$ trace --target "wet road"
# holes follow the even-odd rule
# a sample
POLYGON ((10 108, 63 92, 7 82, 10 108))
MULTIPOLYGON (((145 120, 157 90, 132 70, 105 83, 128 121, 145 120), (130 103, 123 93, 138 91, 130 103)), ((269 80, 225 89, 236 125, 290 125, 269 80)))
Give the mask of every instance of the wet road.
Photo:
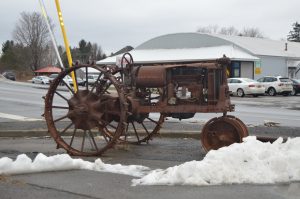
MULTIPOLYGON (((246 184, 238 185, 198 186, 141 186, 131 187, 131 181, 134 177, 123 175, 83 170, 49 172, 0 177, 0 191, 1 199, 16 198, 28 199, 37 198, 88 198, 111 199, 127 198, 130 199, 136 198, 149 199, 157 198, 174 199, 180 198, 191 199, 199 198, 212 199, 220 198, 225 199, 272 199, 276 198, 287 199, 295 199, 299 198, 300 192, 300 183, 265 185, 246 184)), ((125 148, 118 148, 109 151, 102 159, 105 163, 120 163, 125 165, 134 164, 147 166, 153 169, 158 168, 164 169, 168 167, 177 165, 187 161, 203 159, 205 154, 201 148, 198 140, 192 139, 162 139, 156 138, 147 145, 131 145, 125 148)), ((20 153, 24 153, 33 159, 39 151, 47 155, 52 155, 64 152, 61 150, 56 150, 55 145, 52 139, 45 138, 39 139, 26 139, 18 138, 16 139, 0 139, 0 157, 6 156, 14 158, 20 153)), ((96 157, 83 158, 90 161, 94 161, 96 157)))
MULTIPOLYGON (((286 97, 282 96, 274 96, 276 97, 265 96, 256 98, 250 97, 238 98, 240 97, 231 97, 232 103, 236 105, 236 111, 229 114, 235 115, 248 125, 264 125, 264 120, 268 120, 280 123, 281 126, 300 127, 300 95, 296 96, 290 96, 286 97)), ((29 83, 11 83, 0 81, 0 122, 35 120, 42 120, 41 114, 44 112, 44 105, 42 96, 46 95, 47 89, 48 86, 36 85, 29 83)), ((220 116, 220 114, 208 113, 210 114, 198 114, 193 118, 184 121, 188 122, 205 122, 213 117, 220 116)))

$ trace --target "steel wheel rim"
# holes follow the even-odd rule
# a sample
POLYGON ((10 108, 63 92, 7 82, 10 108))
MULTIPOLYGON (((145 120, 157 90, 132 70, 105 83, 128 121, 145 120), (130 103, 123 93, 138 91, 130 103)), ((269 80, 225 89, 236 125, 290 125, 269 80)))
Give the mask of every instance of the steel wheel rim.
POLYGON ((121 142, 126 142, 131 144, 135 144, 148 143, 153 137, 153 136, 157 135, 162 126, 163 122, 164 122, 165 118, 164 114, 160 114, 158 118, 154 118, 150 116, 147 116, 144 121, 140 122, 134 121, 128 121, 128 127, 120 137, 118 140, 121 142))
POLYGON ((218 149, 225 146, 228 146, 234 143, 238 143, 242 142, 243 137, 245 137, 248 135, 248 131, 246 127, 240 120, 235 118, 236 117, 228 116, 230 117, 224 116, 226 117, 220 117, 214 118, 208 121, 204 126, 201 133, 200 138, 203 147, 205 151, 213 150, 217 150, 218 149))
MULTIPOLYGON (((84 65, 82 66, 76 66, 62 72, 51 84, 45 99, 45 117, 48 128, 51 135, 57 143, 58 148, 62 147, 69 153, 73 155, 91 156, 100 155, 115 144, 117 139, 126 127, 126 111, 128 107, 126 106, 124 93, 117 79, 104 68, 93 66, 84 65), (69 114, 71 109, 71 96, 75 99, 76 94, 80 94, 80 90, 75 94, 73 88, 64 84, 70 92, 69 98, 64 96, 58 88, 64 77, 72 72, 80 69, 81 68, 86 69, 87 73, 89 66, 99 71, 98 81, 106 79, 113 85, 119 98, 120 116, 119 122, 113 135, 109 141, 107 141, 102 137, 103 133, 99 130, 100 122, 103 126, 104 122, 98 117, 99 124, 93 124, 93 128, 83 127, 78 128, 73 120, 69 118, 69 114), (56 98, 67 98, 61 101, 66 101, 67 105, 63 108, 68 111, 66 115, 59 118, 55 115, 54 111, 56 107, 54 103, 56 98), (61 130, 58 127, 58 122, 61 122, 61 118, 64 120, 69 120, 69 124, 61 130), (64 134, 70 131, 71 137, 67 139, 64 134), (77 137, 81 139, 81 146, 74 147, 75 143, 80 145, 80 143, 77 137), (88 150, 89 144, 90 146, 91 150, 88 150)), ((86 81, 87 85, 84 88, 86 92, 94 93, 92 95, 86 94, 92 98, 101 94, 97 89, 104 87, 101 84, 90 87, 86 81)), ((100 96, 100 103, 102 99, 100 96)))

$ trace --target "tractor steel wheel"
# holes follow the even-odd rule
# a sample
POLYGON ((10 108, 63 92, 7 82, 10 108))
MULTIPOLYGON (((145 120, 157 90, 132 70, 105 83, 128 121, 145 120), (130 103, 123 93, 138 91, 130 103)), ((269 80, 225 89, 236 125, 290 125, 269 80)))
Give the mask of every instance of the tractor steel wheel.
POLYGON ((126 119, 127 105, 125 98, 123 89, 117 78, 107 71, 104 67, 83 65, 73 67, 62 72, 58 76, 51 84, 45 99, 45 117, 49 132, 56 142, 58 148, 64 148, 70 155, 91 156, 100 155, 105 151, 113 146, 118 138, 127 127, 126 119), (95 69, 98 74, 97 80, 93 86, 89 86, 88 79, 88 72, 91 68, 95 69), (77 86, 77 89, 69 84, 66 80, 74 72, 77 86), (107 140, 105 134, 109 128, 111 137, 107 140), (113 129, 109 126, 112 121, 116 122, 113 129), (83 80, 79 80, 79 74, 83 72, 83 80), (78 83, 84 85, 79 87, 78 83))
POLYGON ((144 118, 140 121, 128 119, 128 121, 127 119, 128 125, 126 129, 122 135, 120 136, 119 141, 123 141, 134 144, 148 143, 152 138, 153 136, 157 135, 164 121, 165 117, 162 113, 157 115, 151 113, 149 114, 145 114, 145 118, 144 118))
POLYGON ((225 117, 228 117, 234 120, 236 120, 235 122, 242 127, 243 131, 242 132, 243 136, 242 134, 243 138, 249 136, 249 134, 247 126, 244 124, 246 123, 244 123, 238 118, 232 115, 228 115, 225 117))
POLYGON ((210 120, 205 124, 202 130, 200 137, 202 145, 205 151, 214 150, 216 150, 222 147, 232 145, 230 144, 237 143, 241 143, 243 138, 247 136, 248 136, 248 132, 247 128, 244 124, 243 122, 233 116, 224 116, 222 117, 217 117, 210 120))
MULTIPOLYGON (((121 135, 118 140, 121 143, 139 144, 144 143, 148 143, 153 137, 153 136, 157 135, 162 126, 163 123, 165 119, 165 115, 162 113, 148 113, 132 114, 131 111, 130 106, 129 104, 126 123, 127 121, 128 125, 121 135)), ((147 96, 149 99, 157 102, 161 100, 161 93, 159 93, 158 89, 154 89, 150 91, 149 90, 150 96, 147 96), (151 99, 151 94, 156 96, 152 98, 151 99)), ((110 133, 105 134, 109 137, 111 137, 110 133)))

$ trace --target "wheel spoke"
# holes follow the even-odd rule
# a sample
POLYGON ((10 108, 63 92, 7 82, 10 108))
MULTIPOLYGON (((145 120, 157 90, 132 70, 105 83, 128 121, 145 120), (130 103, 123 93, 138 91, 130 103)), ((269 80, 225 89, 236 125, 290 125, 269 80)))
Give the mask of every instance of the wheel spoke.
POLYGON ((96 151, 98 151, 98 148, 92 133, 90 129, 89 131, 89 134, 95 147, 96 151))
POLYGON ((95 88, 97 84, 97 83, 100 79, 103 73, 100 73, 97 78, 97 79, 92 87, 91 91, 92 93, 95 88))
POLYGON ((126 120, 126 112, 125 95, 122 87, 119 87, 120 83, 114 75, 114 72, 108 71, 103 67, 81 65, 66 69, 55 82, 55 84, 51 84, 46 97, 45 106, 45 118, 48 126, 54 126, 48 129, 52 137, 57 138, 55 140, 58 146, 63 148, 70 154, 84 156, 93 156, 100 155, 113 146, 119 137, 125 130, 128 124, 126 120), (99 71, 96 83, 89 78, 89 66, 99 71), (74 84, 81 84, 81 76, 85 85, 77 90, 74 84), (96 120, 98 124, 98 132, 94 132, 94 126, 96 120), (87 73, 82 76, 78 75, 79 69, 87 73), (75 78, 73 84, 70 79, 71 75, 75 78), (98 135, 104 137, 98 142, 98 135), (82 118, 83 111, 87 117, 82 118), (110 108, 104 109, 108 103, 110 108), (61 88, 67 92, 60 91, 61 88), (88 106, 87 114, 85 111, 88 106), (68 76, 68 81, 63 81, 67 79, 68 76), (110 91, 113 87, 113 92, 110 91), (64 126, 60 127, 61 123, 64 126), (110 92, 112 94, 106 94, 110 92))
MULTIPOLYGON (((102 135, 108 144, 109 141, 111 141, 107 139, 108 136, 102 131, 101 132, 102 135)), ((110 137, 109 138, 110 140, 110 137)))
POLYGON ((100 125, 103 125, 104 123, 105 126, 109 126, 115 129, 116 129, 118 128, 104 120, 100 119, 100 123, 101 121, 100 125), (103 124, 101 124, 101 123, 102 123, 103 124))
POLYGON ((143 122, 141 124, 143 127, 147 134, 148 135, 150 135, 149 132, 145 126, 143 122))
POLYGON ((127 140, 128 132, 129 125, 127 125, 126 128, 124 138, 125 136, 125 140, 127 140))
POLYGON ((107 91, 112 84, 110 83, 109 83, 104 90, 100 93, 101 95, 105 93, 111 94, 107 91))
POLYGON ((86 76, 85 74, 86 78, 86 90, 88 90, 88 67, 85 67, 86 71, 86 76))
POLYGON ((148 117, 147 118, 147 119, 156 124, 158 125, 160 124, 156 121, 148 117))
POLYGON ((81 148, 81 152, 83 152, 84 145, 86 134, 86 130, 84 130, 84 132, 82 140, 81 148))
POLYGON ((60 131, 60 135, 64 134, 73 124, 74 123, 70 123, 61 133, 60 131))
POLYGON ((64 85, 70 90, 73 95, 75 95, 75 94, 74 90, 70 87, 68 82, 66 82, 63 80, 64 85))
POLYGON ((69 144, 70 148, 71 148, 73 142, 76 132, 77 129, 75 128, 73 132, 72 137, 70 142, 70 146, 69 144))
POLYGON ((132 125, 136 136, 139 143, 139 140, 140 142, 139 136, 137 132, 136 128, 134 124, 134 122, 131 122, 132 125))
POLYGON ((59 92, 55 91, 56 94, 66 101, 68 101, 68 99, 61 94, 59 92))
POLYGON ((63 116, 53 121, 53 122, 57 122, 64 119, 68 117, 68 115, 64 115, 66 116, 63 116))
POLYGON ((69 107, 57 106, 52 106, 52 108, 61 109, 69 109, 69 107))

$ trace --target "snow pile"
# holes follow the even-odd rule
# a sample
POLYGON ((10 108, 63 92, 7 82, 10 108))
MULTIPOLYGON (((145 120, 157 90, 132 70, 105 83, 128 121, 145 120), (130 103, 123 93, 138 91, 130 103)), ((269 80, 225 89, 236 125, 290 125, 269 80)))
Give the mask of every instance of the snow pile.
POLYGON ((41 153, 36 156, 33 162, 29 157, 24 154, 18 156, 14 162, 11 158, 4 157, 0 159, 0 174, 19 174, 40 172, 51 171, 69 170, 78 169, 94 170, 95 171, 108 172, 121 174, 130 175, 137 177, 144 176, 147 171, 148 173, 150 169, 147 167, 136 165, 132 165, 126 166, 118 164, 112 165, 103 163, 101 159, 97 159, 94 163, 80 159, 73 159, 67 154, 56 155, 48 157, 41 153))
POLYGON ((300 138, 289 139, 286 143, 283 143, 283 139, 279 138, 274 144, 268 143, 263 143, 259 141, 254 137, 247 137, 242 144, 234 144, 228 147, 224 147, 218 150, 210 151, 202 161, 195 161, 187 162, 178 166, 171 167, 164 170, 155 170, 140 179, 134 179, 131 184, 135 185, 205 185, 235 184, 247 183, 266 184, 282 182, 300 181, 300 138))
POLYGON ((224 147, 218 150, 211 150, 202 161, 193 161, 189 162, 163 170, 159 169, 151 171, 148 167, 133 165, 126 166, 119 164, 112 165, 103 163, 101 159, 97 159, 94 163, 80 159, 72 159, 68 154, 57 155, 48 157, 39 153, 33 161, 24 154, 18 156, 15 161, 6 157, 0 159, 0 174, 18 174, 51 171, 81 169, 130 175, 141 179, 132 179, 132 186, 141 185, 200 185, 239 184, 244 183, 267 184, 282 182, 300 181, 300 137, 291 139, 284 143, 282 138, 280 138, 272 144, 270 143, 263 143, 259 141, 254 137, 247 137, 242 144, 234 144, 228 147, 224 147))

